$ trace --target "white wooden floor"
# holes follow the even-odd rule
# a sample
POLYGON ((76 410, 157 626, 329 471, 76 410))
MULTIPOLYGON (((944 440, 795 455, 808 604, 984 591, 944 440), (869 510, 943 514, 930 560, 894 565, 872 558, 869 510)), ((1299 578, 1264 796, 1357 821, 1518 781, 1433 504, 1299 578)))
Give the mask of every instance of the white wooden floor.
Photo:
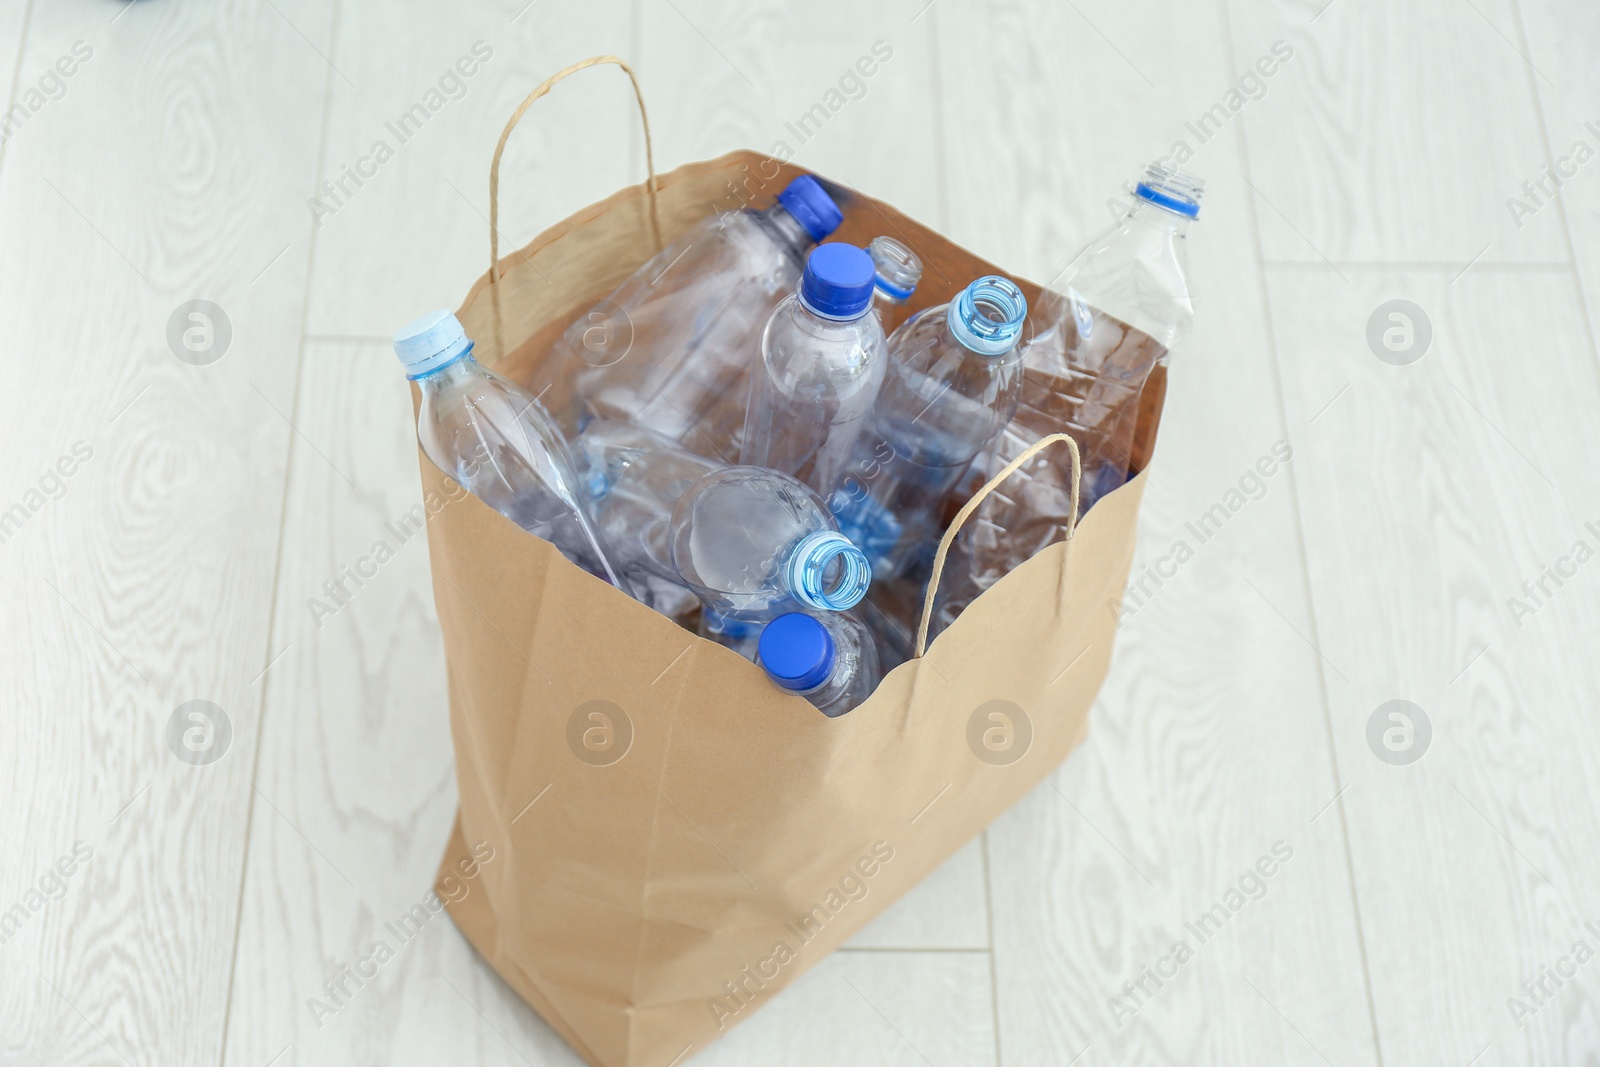
MULTIPOLYGON (((1600 483, 1596 320, 1600 305, 1600 9, 1588 0, 888 0, 876 3, 758 0, 0 0, 0 69, 14 113, 0 157, 0 512, 22 505, 0 548, 0 908, 25 918, 0 948, 0 1064, 19 1065, 577 1064, 577 1058, 440 921, 335 1016, 316 1020, 306 1001, 429 886, 455 809, 443 667, 423 546, 410 543, 334 617, 315 620, 306 605, 419 497, 407 395, 385 337, 419 311, 457 304, 486 262, 487 163, 501 122, 530 86, 569 61, 603 51, 633 58, 651 106, 660 167, 785 141, 801 163, 883 197, 1026 277, 1049 278, 1142 164, 1183 142, 1209 187, 1190 245, 1202 313, 1177 357, 1134 570, 1165 575, 1126 623, 1088 744, 1048 781, 844 950, 695 1062, 709 1065, 1574 1064, 1600 1061, 1600 660, 1600 483), (318 225, 307 205, 480 40, 493 52, 459 94, 318 225), (217 361, 191 366, 168 347, 168 318, 196 298, 223 308, 232 338, 217 361), (1392 299, 1420 307, 1432 339, 1420 360, 1395 366, 1368 346, 1369 318, 1392 299), (1389 700, 1413 701, 1431 726, 1421 760, 1386 763, 1368 743, 1368 720, 1389 700), (174 758, 168 721, 192 699, 221 707, 232 737, 209 766, 174 758), (866 87, 803 145, 789 128, 878 42, 894 51, 866 87), (1242 888, 1249 901, 1209 940, 1185 926, 1242 888), (1240 488, 1246 502, 1203 544, 1187 524, 1240 488), (1281 56, 1228 107, 1228 93, 1277 43, 1281 56), (1559 199, 1523 188, 1556 166, 1566 174, 1559 199), (1259 482, 1251 470, 1277 446, 1293 459, 1259 482), (1190 126, 1218 102, 1226 119, 1204 139, 1190 126), (1291 856, 1267 879, 1253 873, 1275 847, 1291 856)), ((512 244, 642 175, 642 148, 624 78, 604 68, 564 84, 531 115, 507 154, 503 230, 512 244)))

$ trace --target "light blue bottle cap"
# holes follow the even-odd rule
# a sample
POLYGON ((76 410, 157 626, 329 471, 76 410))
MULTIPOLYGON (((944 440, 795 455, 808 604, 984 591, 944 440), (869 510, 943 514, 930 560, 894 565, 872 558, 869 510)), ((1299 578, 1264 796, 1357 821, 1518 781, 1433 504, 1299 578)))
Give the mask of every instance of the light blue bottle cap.
POLYGON ((438 310, 423 316, 399 330, 393 338, 395 353, 405 368, 407 378, 414 380, 428 375, 454 362, 472 351, 474 343, 466 337, 463 326, 454 314, 447 310, 438 310))
POLYGON ((843 534, 833 531, 817 531, 800 539, 791 550, 785 566, 785 576, 791 594, 803 604, 818 610, 833 611, 846 610, 856 605, 865 597, 871 581, 871 566, 865 554, 843 534), (838 569, 830 581, 827 570, 835 563, 838 569))
POLYGON ((1008 279, 998 276, 984 276, 972 282, 948 305, 947 322, 952 334, 966 348, 981 355, 996 356, 1009 352, 1018 342, 1027 313, 1027 301, 1019 287, 1008 279))
POLYGON ((801 302, 812 312, 827 319, 846 321, 858 318, 866 312, 871 304, 875 275, 875 266, 871 257, 865 250, 850 244, 833 243, 818 246, 808 256, 800 289, 801 302))
POLYGON ((815 178, 809 175, 802 175, 790 183, 777 197, 780 204, 803 225, 814 241, 821 241, 837 229, 842 220, 842 213, 834 201, 815 178))
POLYGON ((827 681, 833 670, 836 658, 836 648, 832 636, 824 625, 816 619, 802 613, 787 613, 774 619, 763 629, 758 641, 758 662, 774 682, 781 687, 796 692, 803 692, 817 688, 827 681))

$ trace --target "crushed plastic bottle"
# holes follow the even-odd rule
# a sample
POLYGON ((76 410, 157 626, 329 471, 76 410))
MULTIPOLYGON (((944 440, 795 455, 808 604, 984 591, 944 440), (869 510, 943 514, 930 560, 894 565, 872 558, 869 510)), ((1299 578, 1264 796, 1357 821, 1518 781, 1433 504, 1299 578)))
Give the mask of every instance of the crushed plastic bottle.
POLYGON ((623 419, 659 433, 693 452, 725 462, 734 460, 745 411, 745 393, 759 338, 773 307, 795 290, 808 250, 838 227, 842 217, 837 205, 816 179, 806 174, 792 181, 766 211, 748 209, 710 217, 666 247, 566 330, 535 374, 530 388, 564 399, 555 412, 565 432, 575 434, 593 418, 623 419))
POLYGON ((779 472, 743 466, 725 467, 699 457, 644 429, 610 421, 595 422, 578 438, 599 523, 630 577, 639 572, 682 586, 697 596, 706 614, 737 624, 761 623, 790 610, 839 611, 860 603, 870 583, 870 568, 860 551, 838 532, 831 516, 808 487, 779 472))
MULTIPOLYGON (((1031 445, 1051 433, 1068 431, 1079 445, 1084 466, 1078 516, 1128 479, 1141 393, 1151 371, 1188 332, 1193 322, 1193 304, 1187 272, 1186 232, 1198 213, 1204 184, 1197 178, 1161 165, 1152 165, 1134 188, 1133 205, 1118 222, 1084 246, 1045 295, 1033 317, 1038 330, 1024 350, 1024 392, 1017 412, 989 455, 984 477, 992 476, 1031 445)), ((1063 538, 1071 509, 1070 466, 1048 452, 1025 463, 974 515, 963 538, 970 578, 942 590, 938 621, 946 626, 975 595, 1048 545, 1063 538)))

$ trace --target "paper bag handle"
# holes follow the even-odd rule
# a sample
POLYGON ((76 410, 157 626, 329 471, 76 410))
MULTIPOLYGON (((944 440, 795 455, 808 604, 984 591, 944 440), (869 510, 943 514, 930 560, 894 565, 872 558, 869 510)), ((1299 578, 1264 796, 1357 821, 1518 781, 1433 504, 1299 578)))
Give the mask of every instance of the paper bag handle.
POLYGON ((550 92, 554 85, 578 71, 600 64, 615 64, 629 76, 638 106, 644 135, 652 231, 658 248, 662 245, 657 208, 657 180, 654 166, 651 136, 647 110, 637 78, 627 62, 613 55, 598 55, 574 63, 552 75, 532 91, 515 110, 506 124, 495 148, 491 168, 489 196, 491 259, 490 279, 493 304, 496 354, 504 355, 501 343, 503 328, 499 286, 498 225, 498 205, 499 171, 502 155, 513 130, 533 103, 550 92))
POLYGON ((1071 505, 1065 536, 1069 541, 1074 534, 1078 517, 1078 502, 1082 473, 1080 452, 1077 443, 1066 433, 1053 433, 1030 445, 976 492, 959 511, 941 538, 936 554, 925 597, 916 638, 915 657, 920 659, 924 654, 937 590, 949 549, 964 523, 996 488, 1035 455, 1054 443, 1064 442, 1068 443, 1071 459, 1071 505))

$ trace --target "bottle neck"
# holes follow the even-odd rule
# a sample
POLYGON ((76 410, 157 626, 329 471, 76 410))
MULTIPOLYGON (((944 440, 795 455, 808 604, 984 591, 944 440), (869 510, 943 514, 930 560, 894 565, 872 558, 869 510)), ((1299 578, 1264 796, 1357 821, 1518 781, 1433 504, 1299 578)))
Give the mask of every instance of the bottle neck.
POLYGON ((1142 198, 1135 198, 1134 203, 1125 217, 1125 223, 1142 229, 1165 233, 1174 239, 1183 239, 1186 235, 1189 224, 1193 221, 1190 217, 1152 203, 1142 198))
POLYGON ((426 397, 434 395, 453 387, 481 377, 484 372, 469 350, 454 360, 419 377, 413 379, 426 397))
POLYGON ((764 210, 753 214, 773 238, 797 257, 803 258, 807 250, 816 243, 804 225, 779 202, 764 210))

